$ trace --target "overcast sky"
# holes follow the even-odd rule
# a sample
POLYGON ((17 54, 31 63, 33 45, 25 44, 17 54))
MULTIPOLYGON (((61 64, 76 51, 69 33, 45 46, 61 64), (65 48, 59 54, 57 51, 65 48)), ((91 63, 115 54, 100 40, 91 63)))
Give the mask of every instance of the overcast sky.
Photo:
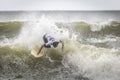
POLYGON ((0 0, 0 10, 120 10, 120 0, 0 0))

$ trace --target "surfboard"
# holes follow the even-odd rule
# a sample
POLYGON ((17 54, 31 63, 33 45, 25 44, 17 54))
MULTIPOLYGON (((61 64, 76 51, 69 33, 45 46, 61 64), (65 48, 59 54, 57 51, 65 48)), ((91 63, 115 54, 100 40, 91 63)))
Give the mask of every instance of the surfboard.
POLYGON ((36 46, 31 50, 31 54, 35 57, 40 57, 44 56, 45 52, 45 48, 43 46, 43 48, 39 54, 37 54, 39 50, 40 47, 36 46))

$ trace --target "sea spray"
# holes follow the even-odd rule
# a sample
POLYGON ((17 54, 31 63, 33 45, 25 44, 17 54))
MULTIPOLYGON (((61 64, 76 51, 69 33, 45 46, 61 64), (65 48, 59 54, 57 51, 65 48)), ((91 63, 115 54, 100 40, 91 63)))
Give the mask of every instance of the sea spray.
POLYGON ((58 39, 62 39, 69 38, 69 34, 68 30, 58 28, 54 23, 52 20, 48 20, 47 18, 43 17, 41 17, 40 20, 39 20, 35 22, 29 22, 25 24, 17 38, 15 39, 14 44, 18 44, 23 45, 29 48, 30 49, 34 47, 36 45, 44 44, 43 43, 43 35, 48 34, 49 34, 58 39))

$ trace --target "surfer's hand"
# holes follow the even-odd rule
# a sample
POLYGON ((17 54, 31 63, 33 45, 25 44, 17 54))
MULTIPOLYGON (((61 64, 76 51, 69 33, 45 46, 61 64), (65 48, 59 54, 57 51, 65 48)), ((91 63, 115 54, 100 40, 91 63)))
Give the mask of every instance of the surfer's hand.
POLYGON ((64 44, 62 44, 62 53, 64 49, 64 44))
POLYGON ((61 49, 62 51, 63 53, 63 48, 61 49))
POLYGON ((39 52, 36 54, 39 55, 39 52))

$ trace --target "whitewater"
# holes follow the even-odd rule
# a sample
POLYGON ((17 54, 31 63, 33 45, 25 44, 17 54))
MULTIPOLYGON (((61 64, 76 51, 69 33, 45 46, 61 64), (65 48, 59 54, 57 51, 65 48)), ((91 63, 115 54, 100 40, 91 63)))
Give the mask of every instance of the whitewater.
POLYGON ((120 80, 120 45, 120 18, 118 17, 120 12, 118 11, 100 11, 92 12, 86 11, 88 12, 82 11, 40 11, 36 12, 32 11, 32 12, 27 11, 21 12, 16 12, 12 11, 14 12, 0 12, 1 19, 0 20, 0 80, 18 80, 16 79, 23 80, 120 80), (65 45, 64 47, 64 51, 62 53, 60 47, 56 48, 46 49, 45 55, 39 58, 34 57, 31 53, 31 51, 35 46, 39 46, 44 43, 43 39, 42 39, 44 34, 46 34, 47 33, 51 35, 57 39, 59 39, 63 40, 65 45))

